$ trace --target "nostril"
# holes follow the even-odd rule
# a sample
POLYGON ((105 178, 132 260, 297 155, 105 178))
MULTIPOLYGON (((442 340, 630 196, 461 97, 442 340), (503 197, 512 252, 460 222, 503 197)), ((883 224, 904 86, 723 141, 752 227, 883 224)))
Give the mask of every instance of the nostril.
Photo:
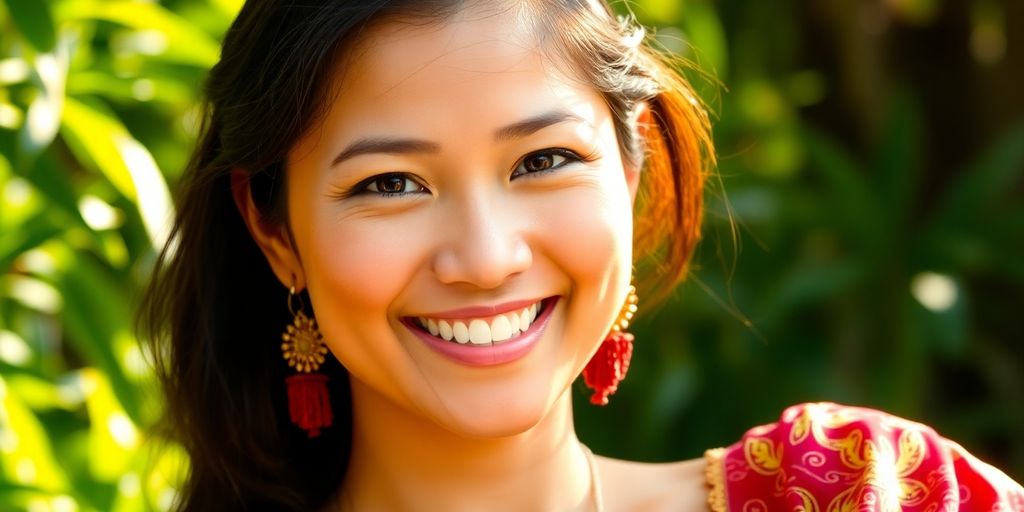
POLYGON ((470 284, 482 289, 494 289, 502 286, 511 278, 529 269, 532 264, 532 250, 525 240, 517 236, 510 242, 507 237, 491 233, 475 241, 467 236, 442 247, 435 256, 433 262, 433 270, 439 281, 446 284, 452 284, 460 282, 470 284))

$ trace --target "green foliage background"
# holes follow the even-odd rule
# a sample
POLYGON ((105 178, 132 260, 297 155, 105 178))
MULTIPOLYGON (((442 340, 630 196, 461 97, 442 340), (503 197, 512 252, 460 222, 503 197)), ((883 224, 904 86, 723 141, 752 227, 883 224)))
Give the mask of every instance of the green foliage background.
MULTIPOLYGON (((579 435, 598 452, 632 459, 667 460, 699 456, 705 448, 729 444, 752 425, 772 421, 787 404, 823 399, 877 407, 933 426, 1019 479, 1024 475, 1024 270, 1024 101, 1018 90, 1024 74, 1024 5, 1014 0, 773 1, 639 0, 630 6, 664 46, 696 64, 703 72, 689 71, 714 113, 721 174, 709 194, 706 233, 690 279, 667 305, 636 323, 637 348, 631 374, 609 407, 597 410, 578 399, 579 435)), ((158 393, 132 330, 133 309, 171 215, 170 191, 184 167, 197 124, 196 96, 205 72, 218 58, 218 43, 240 5, 238 0, 95 1, 81 0, 1 0, 0 5, 0 477, 0 510, 166 510, 188 459, 175 446, 155 451, 146 430, 159 415, 158 393)))

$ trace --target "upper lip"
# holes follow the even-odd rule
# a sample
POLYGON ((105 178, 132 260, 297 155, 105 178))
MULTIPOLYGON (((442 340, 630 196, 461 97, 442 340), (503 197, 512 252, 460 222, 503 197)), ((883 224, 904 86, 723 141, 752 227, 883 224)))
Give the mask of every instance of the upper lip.
POLYGON ((422 314, 415 316, 426 318, 449 319, 459 319, 482 318, 490 317, 509 312, 517 311, 536 303, 543 301, 546 298, 536 298, 512 301, 490 306, 473 306, 445 311, 422 314))

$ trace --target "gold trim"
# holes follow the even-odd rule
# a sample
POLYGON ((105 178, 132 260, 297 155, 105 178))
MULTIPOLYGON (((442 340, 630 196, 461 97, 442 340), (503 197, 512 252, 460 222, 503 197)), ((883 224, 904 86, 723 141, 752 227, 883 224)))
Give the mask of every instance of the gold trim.
POLYGON ((705 483, 708 489, 708 496, 707 500, 709 508, 712 512, 728 512, 725 484, 724 469, 724 461, 726 452, 725 448, 708 449, 705 453, 706 466, 705 473, 705 483))

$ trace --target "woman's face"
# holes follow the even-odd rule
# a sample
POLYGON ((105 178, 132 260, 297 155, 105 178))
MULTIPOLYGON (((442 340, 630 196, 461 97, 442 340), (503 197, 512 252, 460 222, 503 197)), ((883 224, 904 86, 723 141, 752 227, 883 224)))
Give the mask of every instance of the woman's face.
POLYGON ((626 296, 631 270, 632 202, 639 173, 622 162, 609 110, 597 92, 567 77, 536 47, 530 30, 509 13, 490 16, 458 16, 439 25, 387 22, 374 26, 339 66, 337 94, 323 122, 291 150, 288 160, 288 206, 297 259, 279 258, 274 270, 284 279, 292 273, 308 288, 313 309, 329 348, 360 383, 402 407, 454 431, 480 438, 520 433, 538 422, 578 375, 612 323, 626 296))

